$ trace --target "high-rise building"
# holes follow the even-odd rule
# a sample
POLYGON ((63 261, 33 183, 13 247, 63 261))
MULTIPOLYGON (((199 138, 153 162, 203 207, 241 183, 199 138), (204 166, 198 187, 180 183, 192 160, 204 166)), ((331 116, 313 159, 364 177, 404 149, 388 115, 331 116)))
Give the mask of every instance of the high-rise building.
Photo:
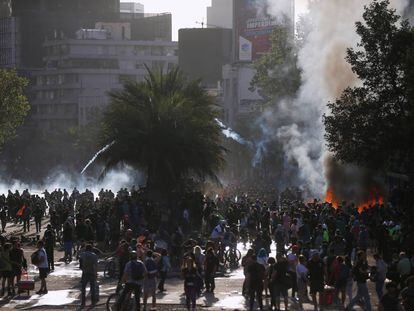
POLYGON ((0 0, 0 18, 9 17, 11 14, 11 5, 10 0, 0 0))
POLYGON ((194 28, 192 29, 179 29, 179 66, 188 77, 192 79, 200 79, 203 86, 207 88, 216 88, 222 77, 222 66, 231 61, 232 43, 232 29, 208 28, 194 28))
POLYGON ((77 39, 68 39, 47 41, 44 45, 46 53, 44 69, 33 72, 33 79, 37 82, 32 88, 32 120, 45 130, 85 125, 98 116, 109 101, 108 91, 122 88, 122 84, 125 80, 142 81, 146 74, 146 67, 156 69, 160 68, 165 71, 177 65, 177 43, 164 41, 135 41, 121 38, 113 32, 121 33, 125 24, 112 24, 107 23, 104 29, 100 28, 92 29, 80 29, 77 33, 77 39), (113 29, 111 33, 108 29, 113 29))
POLYGON ((20 43, 18 25, 16 18, 12 17, 4 17, 0 19, 0 68, 16 68, 20 66, 20 43))
POLYGON ((16 18, 20 35, 21 49, 20 59, 19 63, 22 68, 41 68, 43 64, 44 51, 42 45, 45 40, 72 38, 77 30, 81 28, 94 28, 96 22, 102 21, 107 22, 117 22, 127 20, 131 23, 131 39, 136 40, 171 40, 172 24, 171 14, 120 13, 120 0, 11 0, 12 16, 16 18))
POLYGON ((226 28, 230 29, 233 28, 233 0, 212 0, 212 3, 210 7, 207 7, 207 28, 226 28))
POLYGON ((37 82, 31 87, 32 105, 31 119, 32 124, 45 130, 56 129, 65 129, 75 126, 83 126, 97 117, 109 101, 108 91, 122 88, 122 83, 127 79, 137 81, 142 81, 146 75, 146 67, 165 71, 174 67, 178 62, 176 42, 160 41, 136 41, 127 39, 130 30, 125 23, 99 23, 95 29, 81 29, 76 33, 77 39, 61 39, 45 41, 44 46, 46 55, 44 69, 32 71, 32 79, 37 82))
POLYGON ((143 14, 144 12, 144 5, 140 3, 134 2, 121 2, 120 5, 120 12, 123 13, 128 13, 143 14))

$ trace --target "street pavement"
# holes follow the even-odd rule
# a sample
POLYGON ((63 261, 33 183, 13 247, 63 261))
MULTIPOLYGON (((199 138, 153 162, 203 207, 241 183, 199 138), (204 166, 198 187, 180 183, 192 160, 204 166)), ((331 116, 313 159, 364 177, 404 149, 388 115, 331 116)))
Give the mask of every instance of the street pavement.
MULTIPOLYGON (((74 261, 69 264, 61 262, 56 262, 55 269, 47 278, 49 293, 41 296, 31 292, 29 297, 25 294, 11 298, 6 298, 0 299, 0 304, 1 310, 31 309, 48 310, 75 310, 79 309, 80 299, 80 282, 81 272, 79 269, 78 262, 74 261)), ((243 270, 240 266, 238 269, 227 272, 216 278, 216 288, 214 293, 206 293, 201 295, 197 300, 197 310, 244 310, 248 309, 248 302, 242 295, 241 291, 244 277, 243 270)), ((185 298, 183 294, 183 280, 177 276, 167 279, 165 287, 167 292, 157 294, 157 310, 185 310, 185 298)), ((109 279, 105 278, 101 269, 98 275, 98 279, 100 284, 100 300, 97 306, 91 308, 87 306, 85 310, 104 310, 107 297, 115 291, 117 282, 113 279, 109 279)), ((34 266, 30 266, 29 271, 29 279, 34 279, 38 281, 37 274, 37 270, 34 266)), ((371 302, 375 308, 377 300, 372 282, 369 286, 372 299, 371 302)), ((26 258, 30 259, 30 255, 35 247, 28 245, 25 249, 26 258)), ((340 306, 334 305, 324 307, 324 310, 341 310, 340 306)), ((238 248, 244 255, 247 250, 242 244, 238 244, 238 248)), ((313 305, 308 303, 304 305, 305 310, 314 310, 313 305)), ((287 310, 296 310, 292 299, 287 310)), ((267 310, 270 303, 269 298, 265 298, 264 304, 267 310)), ((62 252, 57 251, 55 255, 55 259, 62 257, 62 252)), ((272 256, 275 256, 275 246, 272 244, 272 256)), ((20 233, 18 228, 10 228, 16 233, 20 233)), ((41 285, 36 281, 36 291, 41 285)), ((354 310, 362 310, 358 306, 354 310)), ((91 303, 87 300, 87 305, 91 303)), ((33 238, 36 235, 32 233, 33 238)), ((282 311, 284 306, 282 302, 282 311)))

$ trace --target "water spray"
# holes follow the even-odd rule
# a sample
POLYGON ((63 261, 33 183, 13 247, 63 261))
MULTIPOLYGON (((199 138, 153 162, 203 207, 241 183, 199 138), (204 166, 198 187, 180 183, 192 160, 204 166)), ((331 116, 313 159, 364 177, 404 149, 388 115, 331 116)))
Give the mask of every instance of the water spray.
POLYGON ((215 120, 218 124, 219 125, 224 136, 233 140, 243 145, 247 145, 247 146, 252 148, 253 147, 253 143, 247 140, 242 137, 236 132, 234 130, 227 126, 220 120, 216 118, 215 120))
POLYGON ((87 164, 83 169, 81 172, 81 175, 85 172, 90 165, 95 162, 95 161, 98 157, 101 154, 107 150, 115 144, 115 141, 113 141, 107 145, 97 152, 94 156, 87 164))

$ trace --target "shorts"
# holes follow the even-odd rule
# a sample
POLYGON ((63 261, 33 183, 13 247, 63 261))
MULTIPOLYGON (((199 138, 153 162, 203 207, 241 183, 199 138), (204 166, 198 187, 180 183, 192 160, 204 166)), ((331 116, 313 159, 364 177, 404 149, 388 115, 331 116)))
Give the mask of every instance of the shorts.
POLYGON ((49 274, 49 268, 39 268, 39 277, 40 279, 44 279, 47 278, 48 272, 49 274))
POLYGON ((324 288, 323 280, 322 282, 312 282, 311 280, 310 285, 310 294, 316 294, 318 292, 323 292, 324 288))
POLYGON ((149 295, 147 296, 155 295, 157 285, 157 281, 155 277, 153 278, 151 278, 144 280, 144 294, 149 295))
POLYGON ((288 289, 284 286, 280 284, 277 283, 273 285, 273 293, 275 297, 288 297, 288 289))

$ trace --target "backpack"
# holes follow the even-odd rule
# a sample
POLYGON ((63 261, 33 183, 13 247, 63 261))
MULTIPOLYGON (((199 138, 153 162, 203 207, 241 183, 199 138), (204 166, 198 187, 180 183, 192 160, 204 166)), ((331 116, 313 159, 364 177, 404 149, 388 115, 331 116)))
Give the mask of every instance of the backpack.
POLYGON ((36 266, 40 264, 40 260, 41 260, 39 252, 39 250, 36 251, 31 254, 31 263, 36 266))
POLYGON ((142 262, 131 261, 131 279, 136 280, 142 280, 144 277, 144 267, 142 262))

